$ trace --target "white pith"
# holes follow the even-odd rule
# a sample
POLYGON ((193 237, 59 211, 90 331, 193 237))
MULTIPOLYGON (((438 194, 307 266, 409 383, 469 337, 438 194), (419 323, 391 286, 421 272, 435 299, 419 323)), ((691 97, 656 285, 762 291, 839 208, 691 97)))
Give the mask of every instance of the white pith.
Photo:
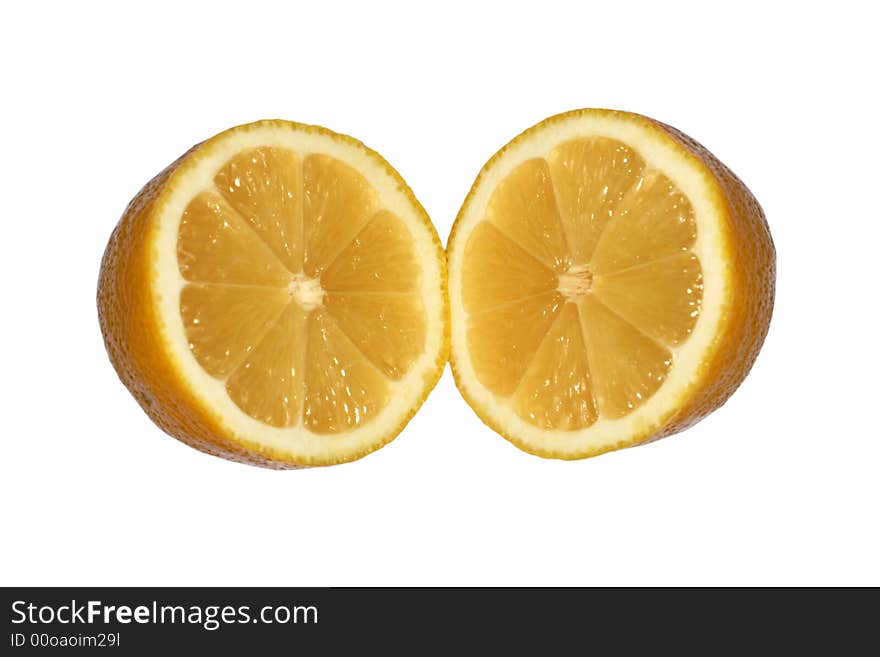
POLYGON ((301 272, 291 276, 291 280, 288 286, 288 293, 291 299, 306 311, 310 311, 323 304, 324 292, 318 278, 310 278, 301 272))
MULTIPOLYGON (((190 386, 193 394, 213 413, 230 438, 248 449, 298 462, 334 462, 360 455, 389 440, 423 399, 427 387, 432 384, 443 343, 445 322, 441 264, 433 235, 399 182, 376 156, 363 147, 332 135, 293 126, 266 123, 224 133, 199 147, 198 157, 186 162, 175 172, 164 201, 157 209, 156 236, 152 243, 154 264, 152 293, 161 319, 161 331, 172 364, 190 386), (261 146, 273 146, 290 149, 302 157, 314 153, 327 155, 343 161, 360 172, 376 191, 381 207, 392 212, 406 224, 410 232, 418 261, 422 266, 421 289, 426 315, 426 348, 400 381, 389 380, 389 403, 370 421, 352 430, 329 434, 314 433, 301 424, 282 428, 268 425, 247 415, 229 397, 222 380, 212 377, 201 367, 190 349, 180 310, 180 293, 186 283, 178 268, 177 243, 180 220, 187 205, 196 194, 212 187, 214 177, 226 162, 240 151, 261 146)), ((295 301, 305 307, 317 305, 323 293, 318 283, 293 277, 289 291, 295 301)))
POLYGON ((590 454, 632 443, 634 437, 647 438, 677 409, 693 382, 704 355, 716 336, 721 319, 729 276, 728 266, 722 255, 724 248, 723 218, 718 207, 718 192, 707 172, 684 154, 670 138, 638 121, 621 116, 587 112, 572 114, 544 124, 516 140, 486 168, 457 221, 454 238, 447 247, 451 322, 451 353, 460 386, 481 415, 504 434, 530 451, 564 457, 590 454), (603 136, 620 141, 638 153, 649 167, 663 172, 690 201, 695 215, 698 236, 691 250, 699 259, 703 277, 703 293, 700 313, 688 339, 676 347, 668 347, 673 354, 673 365, 663 383, 645 403, 626 416, 616 419, 601 417, 591 426, 574 431, 541 429, 521 419, 514 410, 508 398, 497 395, 481 384, 471 362, 467 346, 467 315, 462 298, 462 266, 464 250, 471 232, 484 217, 489 199, 496 186, 519 165, 535 157, 546 157, 557 146, 568 141, 593 136, 603 136))
POLYGON ((593 277, 589 265, 574 265, 568 269, 565 273, 558 275, 559 283, 557 287, 557 291, 568 299, 573 300, 587 293, 591 290, 593 277))

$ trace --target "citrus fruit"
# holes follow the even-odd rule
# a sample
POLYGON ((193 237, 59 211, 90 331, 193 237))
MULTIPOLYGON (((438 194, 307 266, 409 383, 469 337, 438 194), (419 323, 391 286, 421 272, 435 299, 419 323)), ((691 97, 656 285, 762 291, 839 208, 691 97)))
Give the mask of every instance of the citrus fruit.
POLYGON ((430 220, 402 178, 377 154, 354 139, 321 128, 282 121, 263 121, 230 129, 192 148, 145 186, 130 203, 110 239, 101 266, 98 294, 99 316, 107 350, 119 376, 154 422, 169 434, 205 452, 257 465, 283 467, 332 464, 357 459, 392 440, 416 411, 438 379, 447 358, 448 328, 444 253, 430 220))
POLYGON ((483 421, 522 449, 546 457, 576 459, 661 438, 690 426, 724 403, 749 372, 768 330, 774 297, 775 251, 762 210, 745 185, 705 148, 676 129, 640 115, 608 110, 579 110, 551 117, 514 138, 484 166, 458 214, 447 246, 451 318, 451 363, 458 388, 483 421))

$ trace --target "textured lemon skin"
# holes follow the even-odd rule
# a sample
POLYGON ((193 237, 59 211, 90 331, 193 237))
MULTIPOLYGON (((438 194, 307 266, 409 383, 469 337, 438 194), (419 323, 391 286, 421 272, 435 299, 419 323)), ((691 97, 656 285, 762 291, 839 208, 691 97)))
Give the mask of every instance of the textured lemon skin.
POLYGON ((710 152, 692 138, 671 126, 647 119, 663 130, 698 160, 714 178, 719 198, 717 203, 724 209, 726 252, 730 265, 726 303, 723 309, 721 332, 717 333, 689 396, 678 412, 669 418, 663 427, 644 442, 658 439, 681 431, 691 426, 725 403, 740 385, 752 368, 768 332, 775 300, 776 253, 764 212, 756 199, 742 181, 710 152))
POLYGON ((238 462, 274 469, 291 469, 308 466, 329 465, 356 460, 380 448, 395 438, 414 415, 438 381, 448 358, 449 344, 448 291, 446 287, 446 263, 442 245, 427 214, 401 176, 379 155, 354 138, 319 127, 278 120, 268 120, 233 128, 193 147, 144 186, 128 205, 111 236, 102 259, 97 292, 98 317, 108 355, 120 379, 154 423, 171 436, 203 452, 238 462), (320 460, 278 451, 233 435, 215 413, 203 404, 177 368, 163 339, 157 301, 155 240, 157 236, 158 209, 176 183, 176 175, 185 170, 189 162, 198 158, 200 149, 232 132, 268 124, 322 133, 347 142, 369 153, 399 184, 432 236, 441 268, 444 325, 442 346, 432 371, 425 376, 423 395, 400 424, 378 441, 360 451, 320 460))
POLYGON ((678 399, 655 424, 637 429, 609 445, 576 451, 559 451, 534 446, 501 427, 470 391, 453 350, 450 355, 450 363, 456 385, 465 400, 485 424, 524 451, 546 458, 577 460, 655 441, 682 431, 698 422, 725 403, 744 380, 754 363, 769 329, 775 297, 776 262, 775 248, 763 210, 745 184, 711 153, 694 139, 672 127, 639 114, 607 109, 580 109, 552 116, 527 129, 498 151, 481 169, 454 222, 447 245, 447 253, 459 237, 458 230, 482 179, 508 149, 554 123, 586 115, 604 116, 638 124, 672 145, 679 154, 702 172, 712 191, 712 203, 721 220, 723 252, 726 263, 724 299, 718 330, 705 352, 690 384, 678 399))

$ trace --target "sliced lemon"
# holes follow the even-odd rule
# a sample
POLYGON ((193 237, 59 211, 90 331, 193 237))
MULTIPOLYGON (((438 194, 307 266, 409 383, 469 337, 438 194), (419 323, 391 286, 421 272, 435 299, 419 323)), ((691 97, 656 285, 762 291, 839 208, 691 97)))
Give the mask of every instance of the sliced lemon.
POLYGON ((583 110, 552 117, 521 134, 491 159, 481 171, 456 220, 448 245, 453 371, 462 395, 486 423, 522 449, 542 456, 575 459, 653 440, 687 428, 723 403, 746 376, 767 333, 772 308, 775 278, 775 253, 764 215, 748 189, 706 149, 675 129, 639 115, 605 110, 583 110))
POLYGON ((109 355, 121 378, 153 420, 169 434, 206 452, 270 467, 332 464, 359 458, 393 439, 421 404, 440 376, 447 354, 447 314, 444 254, 428 217, 400 176, 378 155, 355 140, 320 128, 281 121, 265 121, 234 128, 199 144, 151 181, 131 202, 110 241, 102 263, 98 297, 101 324, 109 355))

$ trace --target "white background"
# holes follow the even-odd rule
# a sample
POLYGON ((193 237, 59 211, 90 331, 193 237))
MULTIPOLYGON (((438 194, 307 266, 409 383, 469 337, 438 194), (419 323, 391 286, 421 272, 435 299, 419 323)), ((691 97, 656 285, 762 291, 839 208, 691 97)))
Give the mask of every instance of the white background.
POLYGON ((239 0, 233 3, 12 3, 0 16, 2 235, 2 456, 0 460, 0 583, 7 585, 393 585, 880 584, 880 432, 877 425, 878 189, 878 41, 869 3, 835 2, 824 10, 808 3, 542 2, 466 3, 265 3, 239 0), (522 453, 482 425, 458 395, 449 371, 398 441, 356 463, 320 469, 277 473, 208 457, 174 441, 152 425, 115 376, 104 351, 95 308, 96 279, 104 245, 123 208, 143 183, 194 143, 233 125, 271 116, 319 124, 357 137, 383 154, 406 178, 444 238, 480 166, 515 134, 549 115, 578 107, 609 107, 641 112, 681 128, 703 143, 744 179, 766 210, 778 252, 777 304, 770 333, 753 372, 728 404, 688 432, 654 444, 578 462, 547 461, 522 453))

